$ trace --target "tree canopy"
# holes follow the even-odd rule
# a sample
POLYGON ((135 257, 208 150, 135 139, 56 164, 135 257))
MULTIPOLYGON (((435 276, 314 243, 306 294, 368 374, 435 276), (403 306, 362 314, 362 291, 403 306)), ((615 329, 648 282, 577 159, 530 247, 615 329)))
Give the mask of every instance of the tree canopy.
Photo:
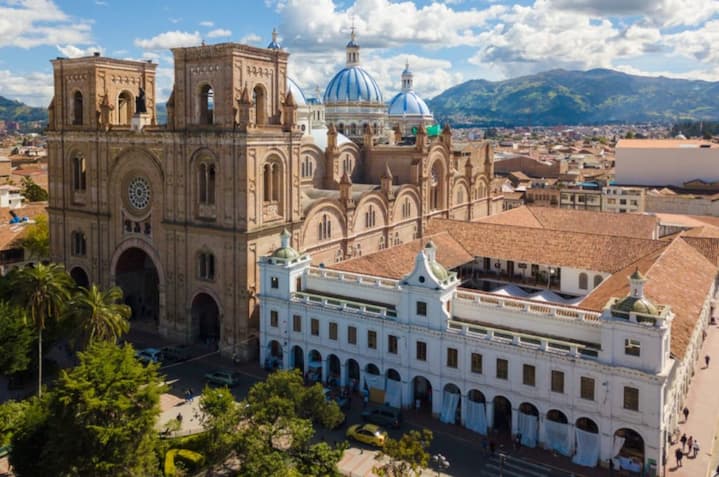
POLYGON ((34 182, 32 178, 28 176, 22 179, 22 195, 30 202, 40 202, 48 200, 48 192, 40 186, 34 182))
POLYGON ((80 287, 72 300, 71 307, 73 317, 76 321, 82 340, 86 343, 101 340, 116 342, 121 336, 129 331, 129 320, 131 313, 130 307, 122 303, 123 293, 119 287, 114 286, 107 290, 103 291, 93 284, 90 288, 80 287))
POLYGON ((0 301, 0 343, 2 343, 2 351, 0 354, 0 375, 8 375, 26 370, 31 362, 31 350, 34 340, 34 333, 32 328, 26 323, 24 313, 22 309, 9 303, 0 301))
POLYGON ((35 223, 26 226, 25 233, 13 242, 13 246, 22 247, 27 251, 29 258, 40 259, 49 257, 50 249, 48 219, 46 215, 39 215, 34 218, 35 223))
POLYGON ((398 440, 390 438, 386 440, 383 449, 376 457, 379 460, 386 458, 386 462, 377 466, 373 469, 379 476, 388 477, 410 477, 413 475, 420 475, 422 469, 428 467, 430 455, 427 450, 431 443, 433 436, 430 430, 424 429, 420 431, 412 430, 405 434, 398 440))

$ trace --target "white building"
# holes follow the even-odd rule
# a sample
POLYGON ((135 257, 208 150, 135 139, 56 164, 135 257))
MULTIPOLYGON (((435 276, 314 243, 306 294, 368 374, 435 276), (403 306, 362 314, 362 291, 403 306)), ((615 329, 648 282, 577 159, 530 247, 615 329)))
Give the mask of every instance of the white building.
POLYGON ((0 208, 18 209, 22 207, 24 198, 20 192, 22 190, 18 187, 9 185, 2 185, 0 188, 0 208))
POLYGON ((633 212, 640 213, 645 211, 646 193, 646 189, 639 187, 606 186, 602 188, 602 211, 609 212, 622 213, 633 212))
POLYGON ((334 265, 332 269, 311 266, 311 258, 290 248, 288 233, 281 236, 282 248, 260 260, 261 285, 260 360, 270 359, 345 385, 353 380, 368 388, 374 399, 405 407, 423 407, 444 422, 462 425, 484 435, 489 427, 501 432, 521 433, 524 445, 549 447, 583 465, 594 466, 612 457, 624 468, 658 467, 669 435, 675 431, 715 291, 716 267, 683 240, 663 241, 445 220, 432 228, 431 242, 416 241, 334 265), (688 271, 684 290, 672 285, 676 276, 688 271), (627 242, 620 254, 616 247, 620 242, 627 242), (493 293, 478 290, 491 286, 493 293), (534 251, 525 245, 535 241, 534 251))

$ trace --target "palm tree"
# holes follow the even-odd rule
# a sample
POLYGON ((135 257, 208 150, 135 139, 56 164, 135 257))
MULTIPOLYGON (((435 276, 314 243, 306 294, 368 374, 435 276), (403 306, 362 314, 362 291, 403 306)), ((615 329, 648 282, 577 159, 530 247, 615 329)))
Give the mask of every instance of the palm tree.
POLYGON ((95 284, 88 288, 80 287, 72 302, 73 314, 78 320, 83 337, 87 343, 99 340, 109 341, 116 343, 118 338, 129 331, 129 318, 131 314, 131 310, 129 306, 122 304, 123 292, 119 287, 114 286, 105 291, 100 290, 95 284))
POLYGON ((26 316, 32 323, 38 332, 38 396, 41 396, 42 382, 42 333, 46 326, 48 320, 53 319, 58 320, 62 318, 64 308, 70 299, 70 291, 73 286, 73 281, 61 265, 53 264, 46 265, 37 264, 33 267, 25 267, 14 272, 11 281, 14 301, 26 310, 26 316))

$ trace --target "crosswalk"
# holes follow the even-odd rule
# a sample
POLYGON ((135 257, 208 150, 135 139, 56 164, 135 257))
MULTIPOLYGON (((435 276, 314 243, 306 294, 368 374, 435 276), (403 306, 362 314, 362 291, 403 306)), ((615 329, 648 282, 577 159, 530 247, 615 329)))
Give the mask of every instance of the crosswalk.
POLYGON ((506 456, 504 462, 500 462, 500 458, 497 453, 493 456, 487 456, 478 476, 481 477, 570 477, 572 474, 539 463, 529 462, 513 456, 506 456))

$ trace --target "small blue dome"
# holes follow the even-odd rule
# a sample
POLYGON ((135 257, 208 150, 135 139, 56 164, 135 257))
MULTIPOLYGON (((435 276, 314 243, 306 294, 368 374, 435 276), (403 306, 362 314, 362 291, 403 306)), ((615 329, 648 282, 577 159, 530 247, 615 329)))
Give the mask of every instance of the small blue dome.
POLYGON ((426 116, 430 116, 431 113, 425 102, 413 91, 397 93, 390 102, 388 112, 389 116, 402 116, 407 115, 426 116))
POLYGON ((294 100, 297 106, 306 106, 307 102, 305 97, 302 91, 295 81, 288 76, 287 77, 287 84, 286 86, 288 91, 291 91, 294 100))
POLYGON ((383 103, 382 95, 379 87, 376 82, 367 71, 358 66, 350 66, 339 71, 332 79, 329 83, 324 94, 324 103, 353 102, 360 102, 383 103))

